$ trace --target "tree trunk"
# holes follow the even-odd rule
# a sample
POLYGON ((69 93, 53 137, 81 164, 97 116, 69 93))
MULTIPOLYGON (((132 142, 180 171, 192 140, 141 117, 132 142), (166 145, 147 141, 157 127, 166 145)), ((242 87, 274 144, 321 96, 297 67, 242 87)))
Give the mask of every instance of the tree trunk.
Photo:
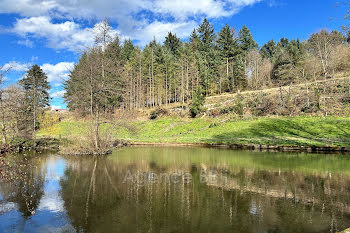
POLYGON ((2 139, 3 145, 7 145, 7 135, 6 133, 7 129, 6 131, 5 116, 5 110, 3 106, 2 92, 0 89, 0 106, 2 121, 2 130, 1 128, 2 134, 2 139))
POLYGON ((165 97, 166 107, 168 104, 168 67, 166 67, 166 71, 165 82, 165 97))

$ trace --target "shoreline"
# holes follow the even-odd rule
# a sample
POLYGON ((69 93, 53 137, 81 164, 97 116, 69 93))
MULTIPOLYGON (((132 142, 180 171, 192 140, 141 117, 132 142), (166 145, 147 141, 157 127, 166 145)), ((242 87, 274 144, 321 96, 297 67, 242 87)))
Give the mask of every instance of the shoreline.
POLYGON ((31 151, 35 151, 54 150, 59 150, 61 142, 57 139, 53 138, 39 138, 36 140, 36 144, 34 147, 32 139, 24 139, 20 142, 13 145, 4 146, 0 145, 0 156, 3 156, 7 154, 20 153, 31 151))
POLYGON ((138 142, 128 141, 127 144, 129 146, 144 146, 175 147, 198 147, 213 148, 230 149, 234 150, 261 151, 289 152, 297 152, 320 153, 350 153, 350 147, 340 147, 318 146, 287 146, 283 145, 277 146, 268 145, 248 144, 241 144, 219 143, 187 143, 165 142, 166 143, 158 142, 138 142))
MULTIPOLYGON (((120 148, 129 146, 134 147, 152 146, 157 147, 194 147, 213 148, 222 149, 239 150, 263 152, 294 152, 315 153, 326 154, 324 153, 337 154, 350 154, 350 147, 342 147, 320 146, 298 146, 276 145, 245 144, 223 143, 190 143, 168 142, 145 142, 122 140, 117 140, 117 146, 110 149, 116 148, 120 148)), ((17 147, 11 147, 11 149, 7 148, 0 148, 0 156, 13 153, 19 153, 27 151, 35 150, 40 151, 42 150, 53 149, 60 151, 60 146, 57 146, 61 143, 57 141, 58 145, 50 146, 40 146, 36 148, 29 147, 20 149, 17 147)))

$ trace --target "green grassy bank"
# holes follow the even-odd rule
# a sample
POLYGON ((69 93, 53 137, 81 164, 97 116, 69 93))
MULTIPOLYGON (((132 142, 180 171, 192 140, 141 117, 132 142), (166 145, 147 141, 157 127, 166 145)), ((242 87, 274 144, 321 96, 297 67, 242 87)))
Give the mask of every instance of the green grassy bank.
MULTIPOLYGON (((311 117, 301 116, 299 117, 289 117, 267 118, 245 119, 229 120, 205 118, 201 119, 173 118, 163 118, 155 120, 139 121, 135 121, 128 124, 133 130, 128 127, 118 127, 107 124, 101 126, 101 128, 116 139, 125 139, 134 142, 185 143, 220 143, 243 144, 279 145, 290 146, 325 146, 350 147, 350 117, 311 117)), ((49 128, 41 130, 38 136, 45 136, 66 137, 83 135, 87 133, 89 126, 88 122, 70 120, 61 122, 49 128)))

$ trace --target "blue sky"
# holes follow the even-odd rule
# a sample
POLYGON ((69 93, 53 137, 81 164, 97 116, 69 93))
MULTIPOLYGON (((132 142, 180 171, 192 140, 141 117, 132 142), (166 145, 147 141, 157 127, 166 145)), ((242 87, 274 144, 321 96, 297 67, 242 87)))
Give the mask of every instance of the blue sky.
POLYGON ((238 30, 245 24, 250 28, 256 41, 261 45, 271 39, 278 40, 282 37, 306 39, 313 33, 325 28, 330 29, 338 29, 346 23, 343 17, 346 10, 343 6, 336 5, 337 0, 180 0, 89 0, 0 0, 0 66, 13 66, 13 71, 7 75, 5 85, 11 85, 23 76, 28 66, 35 64, 39 64, 48 75, 51 86, 52 106, 56 108, 66 108, 63 99, 63 83, 83 50, 93 44, 94 26, 106 17, 112 25, 114 30, 122 39, 130 38, 141 47, 154 37, 161 42, 168 31, 174 32, 185 41, 193 29, 206 17, 213 23, 216 31, 227 23, 238 30))

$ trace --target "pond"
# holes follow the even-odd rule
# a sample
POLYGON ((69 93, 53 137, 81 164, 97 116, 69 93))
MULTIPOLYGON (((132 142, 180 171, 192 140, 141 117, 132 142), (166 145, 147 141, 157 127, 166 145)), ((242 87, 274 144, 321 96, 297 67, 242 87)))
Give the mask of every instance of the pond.
POLYGON ((48 152, 37 155, 19 156, 7 156, 0 159, 0 232, 185 232, 316 232, 338 232, 350 227, 350 155, 334 155, 283 153, 240 151, 206 148, 158 147, 128 147, 116 150, 112 155, 104 157, 91 157, 61 156, 56 153, 48 152))

